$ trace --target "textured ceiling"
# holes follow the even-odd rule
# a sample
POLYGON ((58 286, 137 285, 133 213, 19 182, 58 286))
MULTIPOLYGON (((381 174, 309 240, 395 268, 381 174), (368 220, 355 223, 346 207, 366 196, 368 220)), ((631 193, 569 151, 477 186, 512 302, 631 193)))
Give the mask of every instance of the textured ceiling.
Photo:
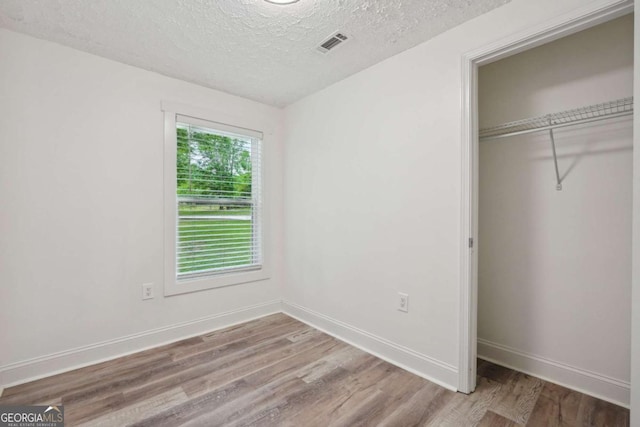
POLYGON ((0 26, 170 76, 277 106, 284 106, 395 54, 414 46, 452 27, 510 1, 506 0, 302 0, 290 6, 273 5, 262 0, 1 0, 0 5, 0 26), (350 37, 350 41, 325 56, 314 48, 335 31, 342 31, 350 37))

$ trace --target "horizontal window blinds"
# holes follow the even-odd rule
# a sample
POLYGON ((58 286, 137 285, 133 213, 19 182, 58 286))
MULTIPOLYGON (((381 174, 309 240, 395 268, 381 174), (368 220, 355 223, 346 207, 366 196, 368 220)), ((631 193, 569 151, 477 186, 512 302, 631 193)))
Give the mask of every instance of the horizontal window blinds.
POLYGON ((176 162, 177 184, 177 224, 176 257, 178 279, 260 268, 262 263, 261 214, 262 189, 261 176, 261 133, 177 115, 177 153, 176 162))

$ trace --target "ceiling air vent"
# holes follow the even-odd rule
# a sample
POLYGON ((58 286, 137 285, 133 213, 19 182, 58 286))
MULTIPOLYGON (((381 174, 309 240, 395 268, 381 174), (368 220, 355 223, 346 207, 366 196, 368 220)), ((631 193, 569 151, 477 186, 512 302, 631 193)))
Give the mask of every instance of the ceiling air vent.
POLYGON ((342 33, 336 32, 324 41, 317 47, 318 51, 326 54, 340 45, 345 43, 348 39, 348 37, 342 33))

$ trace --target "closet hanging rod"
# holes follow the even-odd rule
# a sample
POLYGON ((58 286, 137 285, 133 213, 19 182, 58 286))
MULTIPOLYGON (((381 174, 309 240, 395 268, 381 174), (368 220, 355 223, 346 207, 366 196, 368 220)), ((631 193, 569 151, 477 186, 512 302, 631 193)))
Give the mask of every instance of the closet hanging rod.
POLYGON ((543 116, 510 122, 497 126, 481 129, 479 133, 480 140, 494 139, 559 128, 621 117, 633 114, 633 97, 629 97, 618 100, 565 111, 557 113, 548 114, 543 116))

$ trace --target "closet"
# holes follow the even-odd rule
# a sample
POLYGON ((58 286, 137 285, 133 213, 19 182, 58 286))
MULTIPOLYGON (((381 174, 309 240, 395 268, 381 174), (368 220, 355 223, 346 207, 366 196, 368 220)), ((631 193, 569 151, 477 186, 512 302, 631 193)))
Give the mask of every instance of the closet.
POLYGON ((624 405, 629 400, 631 266, 633 63, 633 15, 627 15, 544 45, 481 67, 478 80, 480 141, 479 145, 478 312, 478 357, 624 405))

